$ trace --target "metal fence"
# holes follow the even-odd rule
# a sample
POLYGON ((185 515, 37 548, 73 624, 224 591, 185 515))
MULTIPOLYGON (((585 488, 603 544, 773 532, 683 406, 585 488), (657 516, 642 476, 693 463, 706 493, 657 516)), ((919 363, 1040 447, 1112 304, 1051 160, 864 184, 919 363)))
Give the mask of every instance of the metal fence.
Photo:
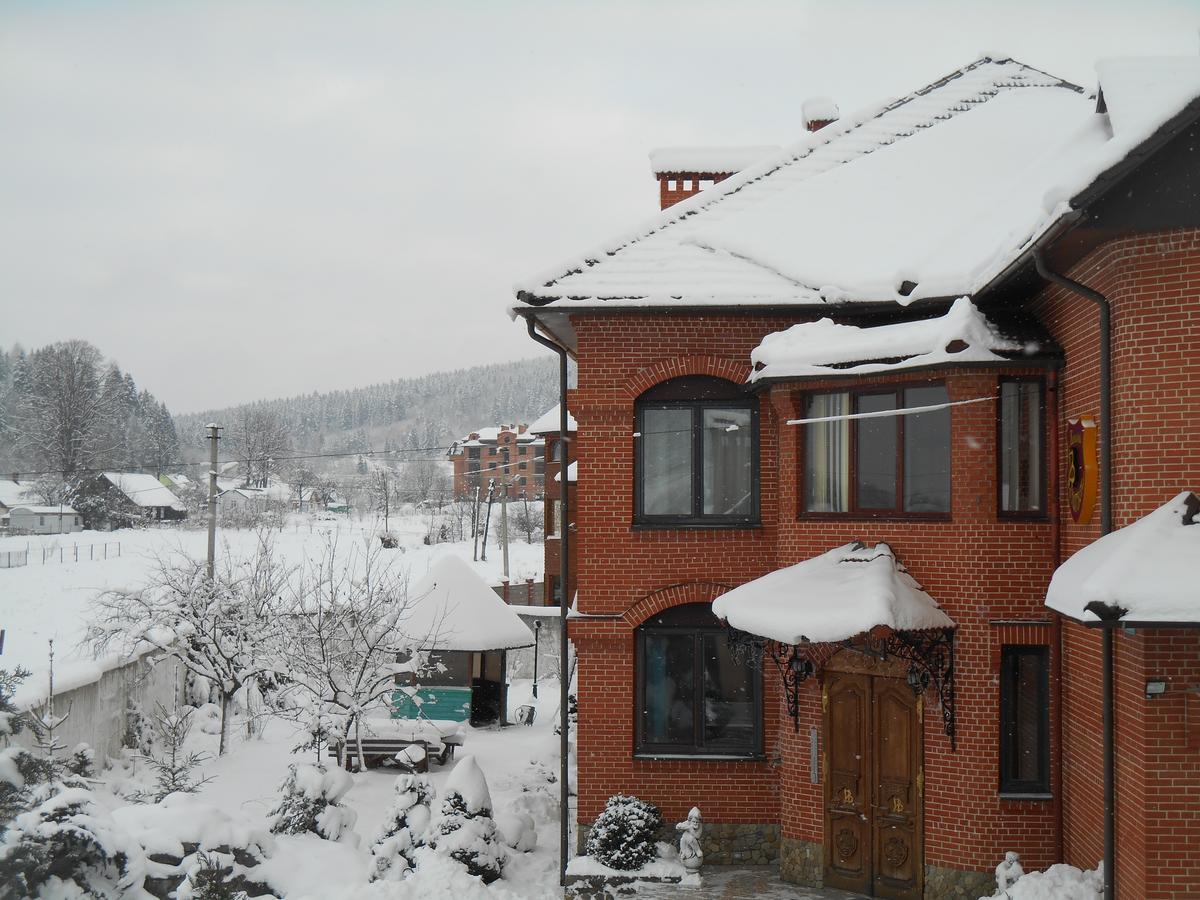
POLYGON ((80 545, 79 544, 39 547, 27 547, 21 550, 0 550, 0 569, 11 568, 28 565, 32 562, 44 564, 102 560, 121 557, 121 542, 105 542, 80 545))

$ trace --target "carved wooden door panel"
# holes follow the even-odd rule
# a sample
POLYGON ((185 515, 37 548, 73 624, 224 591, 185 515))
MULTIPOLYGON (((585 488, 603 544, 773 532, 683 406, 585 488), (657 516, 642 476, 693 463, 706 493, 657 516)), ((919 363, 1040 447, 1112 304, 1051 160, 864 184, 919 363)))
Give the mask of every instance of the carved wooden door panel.
POLYGON ((897 678, 872 678, 872 708, 871 753, 873 768, 873 801, 872 832, 874 896, 902 900, 921 897, 923 892, 922 812, 923 808, 922 732, 918 699, 905 681, 897 678))
POLYGON ((824 882, 827 886, 865 893, 870 891, 872 884, 871 851, 871 798, 868 738, 871 721, 870 676, 858 674, 829 673, 823 693, 826 749, 825 754, 825 803, 824 882))
POLYGON ((828 671, 823 691, 825 751, 824 760, 825 808, 824 883, 829 886, 893 900, 919 900, 923 894, 922 739, 919 702, 903 679, 828 671))

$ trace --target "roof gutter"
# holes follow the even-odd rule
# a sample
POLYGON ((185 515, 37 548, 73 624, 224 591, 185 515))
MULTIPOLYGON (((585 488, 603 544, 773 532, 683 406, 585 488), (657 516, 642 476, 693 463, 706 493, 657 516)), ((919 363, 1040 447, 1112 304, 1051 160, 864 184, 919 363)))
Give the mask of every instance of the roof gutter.
MULTIPOLYGON (((1031 253, 1038 273, 1043 279, 1083 298, 1096 305, 1099 313, 1100 344, 1099 349, 1100 413, 1101 445, 1100 454, 1101 534, 1106 535, 1112 531, 1112 452, 1111 381, 1111 306, 1107 297, 1096 290, 1052 270, 1047 265, 1042 247, 1036 246, 1031 253)), ((1101 619, 1102 645, 1103 790, 1104 804, 1104 900, 1115 900, 1115 711, 1113 634, 1125 610, 1090 604, 1089 609, 1101 619)))
MULTIPOLYGON (((560 735, 560 826, 559 869, 560 885, 565 886, 569 847, 569 670, 569 648, 567 621, 569 611, 568 594, 570 524, 569 511, 569 478, 561 481, 560 513, 561 531, 559 551, 560 559, 559 583, 561 592, 560 607, 560 663, 559 667, 560 697, 559 725, 560 735)), ((555 352, 559 356, 560 472, 567 472, 569 463, 568 444, 570 440, 568 401, 568 355, 565 347, 537 333, 534 319, 526 319, 529 337, 555 352)))

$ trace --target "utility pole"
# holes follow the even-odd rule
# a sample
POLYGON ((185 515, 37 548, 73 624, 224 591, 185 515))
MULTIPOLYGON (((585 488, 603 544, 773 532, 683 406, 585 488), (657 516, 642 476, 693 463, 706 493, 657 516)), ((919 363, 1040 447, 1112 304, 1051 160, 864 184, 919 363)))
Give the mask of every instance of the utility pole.
POLYGON ((472 526, 471 524, 473 539, 473 561, 479 561, 478 541, 479 533, 479 524, 478 520, 479 516, 480 496, 481 487, 476 483, 472 505, 472 526))
POLYGON ((217 517, 217 482, 218 448, 219 434, 221 427, 214 423, 207 425, 210 454, 209 489, 208 500, 208 526, 207 559, 206 573, 210 582, 214 579, 217 517))
POLYGON ((481 561, 487 561, 487 541, 490 524, 490 519, 495 483, 495 478, 489 479, 486 515, 483 525, 482 544, 482 550, 481 561))
POLYGON ((509 541, 507 507, 510 480, 508 472, 509 460, 509 448, 503 447, 502 452, 503 468, 501 480, 501 504, 502 508, 501 531, 503 566, 503 575, 506 586, 509 580, 509 541))

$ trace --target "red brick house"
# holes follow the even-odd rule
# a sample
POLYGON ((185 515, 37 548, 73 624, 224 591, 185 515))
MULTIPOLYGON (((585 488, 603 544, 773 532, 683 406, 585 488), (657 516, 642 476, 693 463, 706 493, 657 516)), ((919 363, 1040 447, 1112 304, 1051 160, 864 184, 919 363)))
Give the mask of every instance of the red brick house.
POLYGON ((1200 59, 1104 62, 1097 95, 1009 59, 985 57, 918 91, 852 115, 664 210, 653 226, 520 289, 515 310, 575 359, 577 592, 569 634, 578 655, 578 822, 583 831, 612 793, 634 793, 660 805, 672 823, 697 804, 706 818, 706 860, 777 862, 785 879, 887 897, 976 897, 994 890, 993 869, 1008 849, 1030 870, 1061 861, 1092 869, 1108 852, 1119 898, 1200 897, 1200 597, 1172 618, 1058 613, 1045 604, 1055 569, 1107 531, 1134 523, 1200 483, 1200 180, 1200 59), (1104 695, 1106 642, 1113 649, 1111 706, 1104 695))
MULTIPOLYGON (((529 432, 545 441, 544 545, 545 601, 547 605, 562 605, 563 594, 560 587, 561 556, 563 519, 563 492, 567 493, 567 510, 575 509, 575 484, 577 472, 573 441, 576 423, 568 411, 568 440, 562 441, 560 408, 557 404, 529 425, 529 432), (561 474, 561 461, 564 447, 566 454, 569 478, 564 485, 561 474)), ((568 599, 574 595, 574 574, 577 569, 577 542, 568 541, 568 581, 566 595, 568 599)))
POLYGON ((544 491, 545 472, 544 442, 540 437, 529 432, 526 425, 513 424, 480 429, 455 442, 448 454, 453 464, 454 494, 456 498, 474 498, 478 488, 481 497, 486 498, 489 483, 494 479, 498 487, 507 477, 509 499, 540 499, 544 491))

